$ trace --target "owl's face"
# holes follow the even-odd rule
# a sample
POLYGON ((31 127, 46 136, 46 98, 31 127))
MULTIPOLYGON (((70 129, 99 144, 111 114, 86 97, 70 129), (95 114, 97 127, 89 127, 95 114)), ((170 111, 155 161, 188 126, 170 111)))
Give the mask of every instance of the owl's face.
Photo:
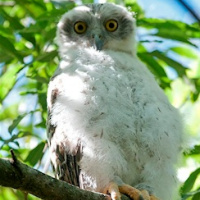
POLYGON ((57 34, 59 45, 65 48, 65 44, 72 42, 81 47, 85 48, 89 47, 93 47, 97 50, 109 50, 120 51, 132 54, 135 54, 135 34, 134 36, 135 28, 135 21, 131 13, 129 12, 123 7, 109 3, 103 4, 92 4, 85 6, 81 6, 77 7, 63 15, 58 25, 58 30, 57 34))

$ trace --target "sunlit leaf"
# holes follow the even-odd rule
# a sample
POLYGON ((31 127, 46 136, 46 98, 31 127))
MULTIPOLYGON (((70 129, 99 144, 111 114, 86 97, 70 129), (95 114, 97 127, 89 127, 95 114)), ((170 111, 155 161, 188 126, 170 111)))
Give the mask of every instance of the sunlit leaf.
MULTIPOLYGON (((187 194, 182 194, 182 196, 181 200, 191 200, 191 197, 196 195, 197 193, 197 196, 200 192, 200 190, 196 190, 196 191, 185 193, 187 194)), ((195 199, 198 200, 200 199, 195 199)))
POLYGON ((13 32, 12 33, 11 29, 7 28, 3 28, 3 26, 0 26, 0 35, 7 38, 14 39, 13 32))
POLYGON ((178 62, 167 56, 160 52, 156 50, 152 52, 151 51, 150 55, 154 56, 162 60, 168 65, 176 70, 176 71, 180 77, 183 77, 183 75, 186 75, 186 68, 187 70, 186 66, 184 66, 178 62))
POLYGON ((195 145, 193 149, 188 153, 187 151, 185 154, 186 155, 199 155, 200 153, 200 145, 195 145))
POLYGON ((16 118, 18 115, 18 104, 14 104, 8 107, 4 107, 3 109, 0 109, 0 121, 2 121, 9 118, 12 119, 16 118))
POLYGON ((35 61, 33 64, 33 66, 29 68, 26 75, 27 77, 32 79, 36 81, 41 83, 45 83, 47 84, 49 80, 49 77, 46 70, 46 62, 45 64, 40 62, 35 61))
POLYGON ((1 86, 0 93, 0 103, 2 103, 2 102, 6 96, 7 96, 14 85, 15 85, 18 72, 23 68, 22 65, 17 65, 17 63, 14 67, 14 65, 10 66, 6 72, 0 77, 0 88, 1 86))
POLYGON ((64 8, 56 9, 51 10, 42 14, 38 17, 36 18, 37 22, 43 21, 54 22, 58 22, 60 17, 70 9, 71 9, 75 6, 74 5, 72 1, 70 4, 67 5, 71 5, 68 9, 64 8))
POLYGON ((0 35, 0 42, 1 40, 0 44, 0 48, 4 49, 4 51, 5 51, 12 56, 13 56, 20 60, 21 61, 23 61, 23 58, 20 54, 15 48, 13 44, 9 39, 5 37, 0 35))
POLYGON ((5 54, 5 52, 3 52, 0 48, 0 61, 3 63, 8 63, 12 61, 13 58, 14 57, 8 54, 5 54))
POLYGON ((148 54, 150 53, 138 53, 139 58, 144 62, 145 62, 150 71, 155 75, 157 79, 160 86, 161 87, 165 89, 165 88, 170 87, 170 82, 169 78, 168 78, 166 73, 163 68, 155 58, 150 55, 148 54))
POLYGON ((196 52, 191 48, 184 47, 178 46, 174 47, 173 47, 168 50, 170 50, 175 52, 176 53, 180 54, 182 56, 187 57, 193 59, 199 58, 198 57, 198 56, 196 52))
POLYGON ((35 125, 35 127, 40 128, 46 128, 46 124, 45 121, 42 121, 42 122, 35 125))
POLYGON ((93 0, 83 0, 81 1, 85 4, 93 3, 93 0))
POLYGON ((36 58, 36 60, 43 62, 48 62, 49 60, 53 60, 55 56, 59 55, 58 54, 57 50, 53 50, 55 51, 46 52, 36 58))
POLYGON ((194 185, 195 181, 196 181, 198 176, 199 176, 200 172, 200 168, 197 169, 193 172, 191 173, 189 177, 185 182, 181 189, 181 191, 183 194, 186 193, 190 192, 194 185))
POLYGON ((159 77, 167 77, 166 73, 161 65, 150 55, 148 54, 150 53, 142 53, 138 54, 138 55, 142 61, 143 59, 144 63, 145 61, 146 63, 152 72, 159 77))
POLYGON ((140 18, 144 18, 145 14, 144 16, 144 11, 137 2, 136 0, 135 1, 133 0, 125 0, 124 2, 126 7, 131 11, 134 12, 134 17, 135 15, 136 19, 140 18))
MULTIPOLYGON (((17 198, 17 194, 16 196, 15 192, 13 192, 13 189, 6 188, 0 187, 0 192, 1 196, 0 194, 0 200, 12 199, 13 200, 19 200, 19 195, 17 198)), ((21 196, 22 198, 24 197, 22 196, 21 196)))
POLYGON ((44 12, 46 11, 46 7, 44 2, 42 1, 30 1, 18 0, 18 3, 25 11, 26 9, 26 13, 27 11, 29 15, 34 18, 40 15, 44 12))
POLYGON ((199 189, 193 197, 192 200, 199 200, 200 198, 200 191, 199 189))
POLYGON ((1 6, 0 9, 0 15, 4 17, 4 19, 9 21, 12 26, 9 27, 14 30, 19 30, 23 28, 24 28, 22 24, 21 24, 19 19, 17 17, 13 17, 9 14, 11 13, 7 13, 6 10, 4 10, 1 6))
POLYGON ((29 154, 25 160, 25 162, 31 165, 32 166, 34 166, 40 159, 41 161, 41 159, 43 155, 43 151, 45 144, 45 142, 42 142, 38 144, 35 148, 31 150, 29 154))
POLYGON ((199 28, 195 25, 191 25, 178 21, 169 20, 165 19, 158 19, 148 18, 145 18, 138 20, 138 25, 146 28, 153 29, 157 29, 157 32, 154 34, 153 35, 165 38, 179 41, 184 42, 189 44, 194 45, 194 44, 190 42, 189 38, 198 38, 200 37, 200 33, 199 28), (184 35, 183 33, 184 31, 184 35))
POLYGON ((32 114, 38 111, 36 110, 32 111, 31 111, 27 113, 20 115, 14 120, 13 121, 11 125, 10 125, 8 129, 10 134, 11 133, 13 132, 13 131, 21 121, 24 117, 30 114, 32 114))
POLYGON ((46 97, 46 93, 39 93, 39 101, 41 105, 43 110, 46 110, 47 106, 46 97))
POLYGON ((23 115, 18 116, 9 127, 9 129, 8 127, 9 133, 13 133, 12 132, 20 122, 27 114, 23 114, 23 115))

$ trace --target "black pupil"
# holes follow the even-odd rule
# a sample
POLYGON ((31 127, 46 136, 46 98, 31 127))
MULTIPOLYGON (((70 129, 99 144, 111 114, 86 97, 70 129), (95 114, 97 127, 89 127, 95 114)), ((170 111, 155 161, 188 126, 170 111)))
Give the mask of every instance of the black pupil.
POLYGON ((110 22, 112 23, 109 23, 109 28, 112 28, 110 29, 114 28, 114 23, 110 22))
POLYGON ((84 28, 83 25, 78 25, 78 28, 81 32, 84 28))

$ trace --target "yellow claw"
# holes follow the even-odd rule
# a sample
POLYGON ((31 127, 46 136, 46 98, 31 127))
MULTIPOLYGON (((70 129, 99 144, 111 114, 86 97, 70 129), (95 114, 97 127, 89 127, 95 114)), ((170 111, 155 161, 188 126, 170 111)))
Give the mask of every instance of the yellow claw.
POLYGON ((139 190, 129 185, 125 184, 118 186, 115 182, 111 182, 104 188, 103 192, 104 194, 108 194, 110 195, 112 200, 121 200, 121 193, 126 195, 130 197, 133 200, 159 200, 158 198, 152 195, 151 196, 147 190, 139 190))

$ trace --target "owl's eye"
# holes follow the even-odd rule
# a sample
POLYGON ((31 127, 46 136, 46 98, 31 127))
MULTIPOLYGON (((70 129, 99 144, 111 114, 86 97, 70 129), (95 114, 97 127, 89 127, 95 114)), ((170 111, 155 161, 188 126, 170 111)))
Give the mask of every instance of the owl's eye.
POLYGON ((106 30, 110 32, 114 32, 118 27, 118 24, 116 20, 110 19, 112 20, 108 20, 105 25, 106 30))
POLYGON ((85 33, 85 32, 87 28, 87 26, 85 22, 79 21, 75 23, 74 28, 75 32, 79 34, 81 34, 85 33))

